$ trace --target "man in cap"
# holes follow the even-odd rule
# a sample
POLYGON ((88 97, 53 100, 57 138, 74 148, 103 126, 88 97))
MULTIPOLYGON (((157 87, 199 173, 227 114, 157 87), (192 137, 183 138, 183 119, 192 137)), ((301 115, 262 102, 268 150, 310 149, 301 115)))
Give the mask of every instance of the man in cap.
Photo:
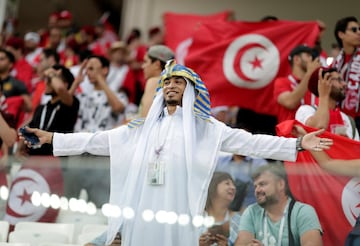
POLYGON ((347 137, 352 139, 359 140, 359 135, 354 122, 353 118, 341 111, 339 103, 345 98, 346 83, 345 82, 335 68, 330 68, 328 69, 319 69, 315 71, 310 80, 308 87, 311 92, 319 98, 319 102, 317 107, 309 105, 304 105, 300 106, 296 113, 295 119, 302 123, 311 127, 322 129, 327 129, 327 131, 347 137))
POLYGON ((121 41, 116 41, 112 43, 108 52, 108 55, 110 63, 110 69, 108 77, 107 75, 108 85, 112 91, 117 92, 121 90, 125 91, 128 96, 130 102, 134 103, 135 99, 135 76, 133 72, 128 64, 129 51, 125 42, 121 41))
POLYGON ((42 51, 42 47, 39 46, 40 42, 40 36, 38 33, 34 32, 29 32, 25 34, 24 39, 24 44, 25 48, 24 52, 25 54, 25 58, 30 65, 35 69, 38 64, 40 60, 40 55, 42 51))
POLYGON ((277 117, 279 123, 286 120, 290 120, 295 118, 295 114, 298 107, 303 104, 314 105, 316 97, 309 92, 308 91, 308 83, 312 72, 320 66, 319 58, 312 59, 313 51, 309 46, 301 45, 294 48, 290 53, 288 58, 291 66, 291 74, 285 77, 276 78, 274 86, 274 97, 278 104, 278 113, 277 117))
POLYGON ((169 60, 174 59, 174 53, 171 49, 164 45, 155 45, 150 47, 144 57, 144 62, 142 66, 143 71, 146 82, 144 93, 141 99, 139 114, 142 117, 146 117, 152 103, 156 90, 157 85, 160 78, 161 73, 165 67, 166 62, 169 60))
POLYGON ((160 245, 172 246, 179 245, 198 245, 200 231, 196 222, 199 215, 203 214, 208 186, 215 168, 217 158, 220 151, 274 159, 295 161, 298 150, 303 148, 321 151, 329 148, 333 140, 316 137, 321 131, 310 133, 301 138, 284 138, 267 135, 254 135, 244 130, 231 128, 211 117, 209 94, 201 78, 192 70, 173 61, 168 62, 159 82, 156 95, 146 118, 134 120, 123 126, 107 131, 92 133, 61 134, 48 132, 37 129, 27 129, 39 137, 41 143, 53 143, 54 155, 76 155, 86 152, 96 155, 109 155, 111 164, 111 184, 110 205, 117 211, 124 208, 122 217, 117 214, 109 218, 109 226, 107 232, 107 245, 111 242, 120 229, 121 235, 121 246, 160 245))

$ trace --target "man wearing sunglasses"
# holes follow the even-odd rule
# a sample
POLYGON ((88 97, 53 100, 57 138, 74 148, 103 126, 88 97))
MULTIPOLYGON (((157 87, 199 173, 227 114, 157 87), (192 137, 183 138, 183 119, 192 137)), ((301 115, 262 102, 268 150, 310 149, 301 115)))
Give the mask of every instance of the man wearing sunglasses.
POLYGON ((338 44, 341 49, 340 54, 336 58, 332 66, 337 69, 341 76, 347 84, 345 98, 342 102, 341 109, 342 107, 343 112, 355 118, 356 126, 359 131, 360 129, 360 26, 356 17, 350 16, 349 17, 345 17, 337 21, 334 34, 338 44))

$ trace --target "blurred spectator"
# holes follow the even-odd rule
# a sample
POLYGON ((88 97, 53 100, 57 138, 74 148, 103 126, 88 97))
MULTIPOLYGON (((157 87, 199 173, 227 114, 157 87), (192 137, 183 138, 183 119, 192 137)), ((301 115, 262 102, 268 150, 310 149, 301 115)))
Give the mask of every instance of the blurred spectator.
MULTIPOLYGON (((124 112, 128 102, 125 92, 115 92, 111 90, 108 84, 107 77, 109 73, 109 62, 105 57, 93 55, 89 57, 86 66, 86 74, 89 80, 94 86, 94 90, 89 93, 80 93, 78 97, 80 101, 80 105, 79 116, 75 128, 76 132, 82 131, 93 132, 100 130, 105 130, 113 128, 117 123, 119 115, 124 112)), ((83 80, 83 76, 79 75, 73 85, 71 90, 73 93, 83 80)))
POLYGON ((4 49, 0 49, 0 75, 2 90, 3 93, 6 98, 16 96, 21 96, 24 101, 24 111, 30 112, 32 108, 32 104, 31 100, 30 95, 24 83, 16 79, 9 74, 15 62, 15 58, 12 53, 4 49))
POLYGON ((146 82, 142 68, 142 65, 144 61, 144 57, 147 51, 148 47, 144 44, 142 43, 141 38, 141 32, 139 29, 135 28, 133 29, 132 29, 129 35, 126 40, 130 53, 129 59, 130 63, 129 64, 131 68, 134 72, 135 73, 136 85, 136 101, 135 99, 136 104, 139 104, 141 98, 144 91, 146 82))
POLYGON ((148 42, 148 46, 150 47, 154 45, 160 45, 164 44, 164 38, 162 30, 161 31, 160 27, 153 27, 149 29, 148 34, 149 41, 148 42))
POLYGON ((76 52, 78 49, 78 45, 75 39, 76 38, 70 38, 66 40, 66 42, 64 52, 60 54, 61 60, 61 62, 59 62, 65 66, 65 67, 69 68, 79 63, 79 58, 76 52))
POLYGON ((161 73, 165 67, 167 61, 173 59, 174 59, 174 53, 171 49, 166 46, 162 45, 156 45, 150 47, 144 57, 144 61, 142 65, 143 73, 146 80, 146 85, 145 90, 142 96, 140 104, 139 113, 140 117, 146 117, 151 105, 156 92, 156 90, 161 73))
POLYGON ((50 68, 57 64, 59 64, 60 59, 59 55, 55 50, 49 49, 44 49, 41 53, 39 59, 39 63, 36 69, 37 69, 37 73, 38 77, 36 82, 34 82, 34 90, 32 96, 32 103, 34 108, 35 108, 40 104, 46 104, 50 98, 49 96, 44 95, 46 85, 45 78, 45 71, 50 68))
MULTIPOLYGON (((46 85, 45 90, 45 94, 50 96, 51 98, 46 104, 37 106, 30 122, 28 125, 33 128, 37 128, 53 132, 55 131, 65 133, 73 132, 74 126, 77 118, 79 107, 79 100, 68 91, 74 81, 74 77, 68 69, 61 65, 55 65, 50 68, 46 69, 44 73, 46 85)), ((26 152, 31 155, 52 155, 52 144, 45 144, 38 148, 28 148, 26 152)), ((18 155, 23 155, 24 147, 23 142, 19 142, 19 146, 17 151, 18 155)))
POLYGON ((347 115, 340 110, 339 104, 345 97, 346 84, 334 67, 328 69, 323 69, 315 70, 309 82, 309 90, 315 95, 319 97, 319 102, 317 107, 308 105, 304 105, 300 106, 296 113, 296 120, 308 126, 316 128, 325 129, 329 132, 347 137, 355 140, 359 140, 359 134, 356 128, 353 118, 347 115))
POLYGON ((111 46, 108 52, 108 54, 110 61, 110 70, 109 74, 107 78, 108 82, 108 87, 115 92, 122 90, 126 93, 128 97, 130 102, 134 103, 135 97, 135 76, 133 72, 128 65, 128 61, 129 51, 125 42, 119 41, 115 41, 111 46))
POLYGON ((25 84, 29 92, 32 92, 32 86, 31 82, 33 77, 33 69, 32 67, 26 60, 23 53, 24 49, 24 42, 21 38, 15 37, 11 37, 6 41, 5 45, 5 49, 12 53, 13 54, 15 58, 15 62, 11 71, 11 75, 15 77, 17 79, 25 84))
POLYGON ((312 59, 313 50, 307 46, 301 45, 292 49, 289 55, 289 62, 291 66, 291 74, 285 77, 276 78, 274 85, 274 96, 279 106, 277 118, 279 123, 285 120, 290 120, 295 118, 295 114, 298 107, 303 104, 314 105, 316 104, 316 97, 308 91, 308 82, 313 71, 320 67, 319 58, 312 59))
POLYGON ((73 17, 72 13, 68 10, 63 10, 58 13, 58 18, 56 24, 56 26, 62 29, 63 33, 65 33, 72 27, 73 23, 73 17))
POLYGON ((65 40, 61 29, 57 27, 52 27, 49 31, 49 37, 48 42, 47 42, 45 47, 51 49, 55 50, 59 53, 63 52, 65 48, 65 40))
POLYGON ((38 33, 34 32, 29 32, 25 34, 24 39, 24 46, 25 44, 24 50, 25 58, 30 65, 35 69, 38 64, 40 60, 40 54, 42 50, 42 47, 39 46, 40 42, 40 36, 38 33))
POLYGON ((359 70, 360 64, 360 26, 358 20, 353 15, 348 17, 344 17, 337 21, 334 31, 337 43, 341 49, 340 54, 336 58, 332 66, 335 67, 347 84, 346 96, 341 105, 343 112, 355 118, 356 126, 359 132, 360 130, 360 74, 359 70))

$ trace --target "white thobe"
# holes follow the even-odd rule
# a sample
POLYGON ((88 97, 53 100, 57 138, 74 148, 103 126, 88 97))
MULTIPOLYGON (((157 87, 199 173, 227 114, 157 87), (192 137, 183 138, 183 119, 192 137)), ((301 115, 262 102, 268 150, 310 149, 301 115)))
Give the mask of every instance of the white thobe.
POLYGON ((202 215, 206 199, 208 186, 215 168, 219 151, 229 152, 243 155, 282 160, 294 161, 296 157, 295 139, 277 137, 265 135, 253 135, 243 130, 231 128, 213 118, 209 121, 197 119, 196 124, 196 144, 194 148, 194 155, 193 164, 190 168, 186 163, 184 134, 182 130, 182 111, 179 106, 174 114, 168 115, 165 109, 164 117, 160 117, 152 130, 144 147, 145 151, 141 157, 134 156, 142 129, 142 127, 131 129, 125 126, 107 131, 93 133, 55 134, 53 139, 54 155, 76 155, 86 152, 97 155, 110 155, 112 192, 110 200, 121 208, 130 207, 134 209, 135 217, 129 220, 122 217, 110 221, 109 233, 113 235, 122 225, 122 245, 128 246, 157 245, 155 246, 198 245, 200 233, 199 229, 193 226, 191 222, 194 215, 202 215), (150 185, 147 181, 148 164, 155 160, 155 151, 162 145, 164 146, 159 158, 165 163, 165 183, 161 185, 150 185), (156 216, 151 222, 145 221, 142 216, 144 211, 150 209, 156 214, 166 214, 164 222, 156 216), (170 213, 174 211, 176 215, 188 215, 191 223, 185 226, 170 220, 174 214, 170 213), (131 162, 134 157, 139 163, 131 162), (113 221, 121 221, 117 224, 113 221))

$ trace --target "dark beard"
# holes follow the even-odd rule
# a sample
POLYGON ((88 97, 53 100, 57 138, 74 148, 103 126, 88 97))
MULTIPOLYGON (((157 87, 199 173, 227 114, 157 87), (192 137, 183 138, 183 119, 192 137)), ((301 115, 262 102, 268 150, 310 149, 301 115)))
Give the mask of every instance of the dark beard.
POLYGON ((53 92, 45 92, 45 95, 48 95, 53 97, 57 96, 56 92, 52 91, 53 92))
POLYGON ((260 204, 257 200, 258 205, 262 207, 263 208, 265 208, 267 206, 272 205, 277 203, 278 201, 275 196, 265 196, 266 199, 262 202, 260 204))
POLYGON ((171 100, 167 100, 166 103, 166 105, 171 106, 175 106, 180 105, 179 101, 170 99, 171 100))
POLYGON ((340 102, 345 99, 346 95, 345 95, 344 91, 338 90, 332 90, 330 93, 330 98, 331 98, 337 102, 340 102))

